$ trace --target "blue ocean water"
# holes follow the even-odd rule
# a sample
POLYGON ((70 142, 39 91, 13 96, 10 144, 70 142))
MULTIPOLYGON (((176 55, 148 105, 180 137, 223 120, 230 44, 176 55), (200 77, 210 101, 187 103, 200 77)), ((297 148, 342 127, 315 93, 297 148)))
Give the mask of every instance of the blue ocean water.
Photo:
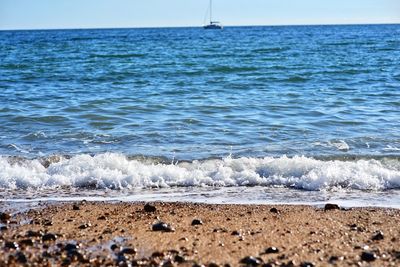
POLYGON ((200 28, 77 30, 27 31, 0 31, 0 187, 7 197, 18 191, 23 198, 27 190, 66 188, 136 190, 140 188, 210 188, 236 187, 285 188, 289 190, 314 191, 343 189, 347 190, 380 192, 390 190, 397 196, 400 185, 400 25, 359 25, 345 26, 228 27, 221 31, 205 31, 200 28))

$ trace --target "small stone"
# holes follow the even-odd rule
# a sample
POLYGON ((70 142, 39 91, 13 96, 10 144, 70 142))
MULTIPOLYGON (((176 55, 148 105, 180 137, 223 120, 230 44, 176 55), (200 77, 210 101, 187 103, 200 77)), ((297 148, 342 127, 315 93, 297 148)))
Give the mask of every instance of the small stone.
POLYGON ((245 265, 248 266, 257 266, 261 264, 262 262, 263 261, 259 258, 256 258, 252 256, 248 256, 240 260, 240 263, 245 265))
POLYGON ((90 227, 91 227, 91 223, 85 223, 87 224, 83 224, 78 227, 78 228, 84 230, 82 229, 86 229, 90 227))
POLYGON ((331 204, 329 203, 325 205, 324 209, 325 211, 332 210, 340 210, 340 209, 339 205, 335 204, 331 204))
POLYGON ((18 248, 18 244, 14 242, 5 242, 4 247, 10 249, 16 249, 18 248))
POLYGON ((99 217, 98 216, 98 220, 106 220, 107 218, 107 217, 103 215, 99 217))
POLYGON ((371 252, 365 251, 363 252, 362 252, 361 256, 361 260, 368 262, 371 262, 376 260, 377 258, 375 254, 371 252))
POLYGON ((121 254, 125 254, 132 255, 136 254, 137 250, 133 248, 125 248, 119 253, 121 254))
POLYGON ((27 263, 27 259, 26 257, 22 252, 18 252, 16 255, 17 261, 20 263, 27 263))
POLYGON ((73 206, 73 210, 80 210, 80 207, 78 205, 74 204, 73 206))
POLYGON ((240 236, 240 232, 235 230, 231 232, 231 235, 236 236, 240 236))
POLYGON ((119 247, 115 244, 112 244, 110 247, 111 250, 113 251, 117 249, 119 247))
POLYGON ((180 264, 181 263, 185 262, 186 260, 183 256, 179 255, 177 255, 174 257, 174 261, 180 264))
POLYGON ((77 245, 70 243, 68 243, 64 248, 64 250, 69 252, 78 250, 79 247, 77 245))
POLYGON ((315 265, 313 263, 309 262, 302 262, 300 265, 300 267, 314 267, 315 265))
POLYGON ((329 262, 333 264, 337 261, 341 261, 345 258, 343 256, 339 257, 337 256, 332 256, 329 258, 329 262))
POLYGON ((22 246, 33 246, 34 243, 32 239, 25 239, 20 241, 19 240, 19 245, 22 246))
POLYGON ((277 208, 274 207, 270 209, 270 212, 273 213, 278 214, 279 212, 277 208))
POLYGON ((163 222, 159 222, 152 225, 152 230, 155 231, 169 232, 173 232, 176 230, 168 224, 163 222))
POLYGON ((43 242, 50 241, 54 241, 58 238, 57 237, 56 235, 51 233, 48 233, 42 236, 42 240, 43 242))
POLYGON ((43 233, 39 231, 38 232, 30 230, 28 230, 25 235, 27 237, 39 237, 43 236, 43 233))
POLYGON ((144 207, 144 211, 146 212, 150 212, 152 213, 157 211, 155 210, 157 210, 155 206, 152 205, 147 203, 144 207))
POLYGON ((372 238, 373 241, 377 241, 385 239, 384 238, 384 234, 380 231, 377 232, 377 234, 376 232, 372 238))
POLYGON ((264 254, 274 254, 279 253, 279 249, 275 247, 270 247, 266 249, 265 248, 264 254))
POLYGON ((193 226, 198 225, 202 225, 203 224, 202 220, 198 219, 194 219, 191 224, 193 226))
POLYGON ((5 222, 6 222, 11 219, 11 215, 9 213, 5 213, 1 212, 0 215, 0 221, 5 222))
POLYGON ((1 226, 0 229, 0 231, 7 231, 8 229, 8 227, 6 226, 1 226))

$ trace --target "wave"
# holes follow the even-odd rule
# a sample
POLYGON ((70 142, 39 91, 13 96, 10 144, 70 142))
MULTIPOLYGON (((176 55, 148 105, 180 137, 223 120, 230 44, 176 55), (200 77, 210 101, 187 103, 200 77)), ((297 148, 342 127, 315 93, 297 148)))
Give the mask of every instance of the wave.
POLYGON ((332 160, 316 159, 303 156, 296 156, 291 158, 284 156, 277 158, 272 157, 258 158, 233 158, 198 160, 189 162, 167 163, 158 159, 145 158, 141 159, 128 157, 121 154, 111 153, 105 153, 92 156, 84 154, 68 157, 55 156, 45 159, 27 159, 7 157, 0 157, 0 188, 5 189, 49 188, 66 187, 93 189, 125 189, 148 188, 189 187, 224 187, 247 186, 284 187, 313 191, 342 189, 363 190, 383 190, 400 188, 400 159, 350 159, 332 160))

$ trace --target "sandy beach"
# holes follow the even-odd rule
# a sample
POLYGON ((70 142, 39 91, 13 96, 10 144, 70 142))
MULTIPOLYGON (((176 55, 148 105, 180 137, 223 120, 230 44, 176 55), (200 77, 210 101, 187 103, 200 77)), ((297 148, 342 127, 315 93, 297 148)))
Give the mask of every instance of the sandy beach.
POLYGON ((2 224, 0 235, 0 266, 177 266, 327 266, 400 266, 400 210, 371 208, 337 209, 335 205, 328 207, 291 206, 243 205, 215 205, 180 203, 91 203, 84 201, 77 203, 51 204, 22 213, 10 214, 0 206, 2 224))

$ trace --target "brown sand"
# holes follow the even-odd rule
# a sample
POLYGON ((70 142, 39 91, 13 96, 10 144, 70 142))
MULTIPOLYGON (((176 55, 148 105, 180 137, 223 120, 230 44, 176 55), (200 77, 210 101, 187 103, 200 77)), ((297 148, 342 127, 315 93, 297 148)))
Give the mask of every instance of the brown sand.
POLYGON ((203 264, 207 266, 241 266, 240 261, 249 255, 255 257, 246 260, 249 266, 344 266, 400 266, 400 210, 371 208, 366 209, 334 210, 304 206, 274 206, 277 210, 271 210, 272 206, 260 205, 216 205, 173 203, 155 203, 156 212, 144 211, 144 203, 81 203, 50 205, 44 208, 32 210, 25 213, 12 215, 9 219, 3 214, 3 222, 0 234, 0 266, 24 265, 29 266, 59 266, 103 266, 108 264, 115 266, 194 266, 203 264), (152 225, 159 220, 168 223, 174 228, 175 232, 160 232, 152 230, 152 225), (202 224, 195 226, 190 225, 195 218, 201 220, 202 224))

